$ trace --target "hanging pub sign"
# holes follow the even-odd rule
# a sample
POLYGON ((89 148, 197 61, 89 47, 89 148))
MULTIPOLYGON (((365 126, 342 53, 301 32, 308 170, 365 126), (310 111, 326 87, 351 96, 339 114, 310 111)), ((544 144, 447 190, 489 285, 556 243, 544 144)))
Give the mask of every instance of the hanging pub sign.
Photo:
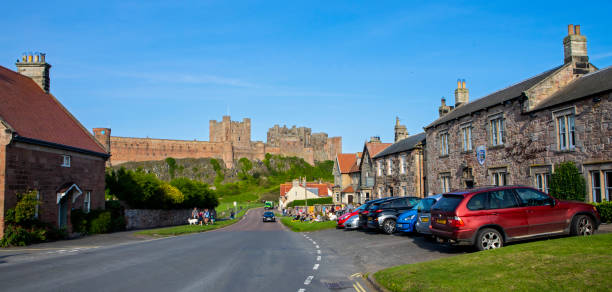
POLYGON ((476 147, 476 156, 477 160, 480 165, 484 165, 486 157, 486 149, 484 145, 483 145, 476 147))

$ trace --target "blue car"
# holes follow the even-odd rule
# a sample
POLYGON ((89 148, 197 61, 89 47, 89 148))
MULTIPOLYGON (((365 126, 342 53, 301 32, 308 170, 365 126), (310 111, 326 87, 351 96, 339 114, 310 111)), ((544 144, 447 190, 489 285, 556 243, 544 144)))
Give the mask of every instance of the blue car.
POLYGON ((443 196, 440 194, 434 195, 421 200, 420 202, 411 209, 399 215, 396 228, 398 232, 416 232, 424 234, 432 234, 429 230, 430 221, 430 217, 431 207, 443 196))

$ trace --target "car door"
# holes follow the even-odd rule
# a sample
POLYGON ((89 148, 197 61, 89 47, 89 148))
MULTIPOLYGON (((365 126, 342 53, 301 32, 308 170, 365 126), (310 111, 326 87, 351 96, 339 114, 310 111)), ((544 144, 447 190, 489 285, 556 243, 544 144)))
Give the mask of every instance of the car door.
POLYGON ((529 234, 532 235, 539 235, 549 233, 562 233, 568 223, 565 220, 565 214, 567 210, 555 203, 554 199, 549 196, 534 189, 528 188, 517 188, 515 190, 519 198, 521 204, 526 210, 528 216, 529 234))
POLYGON ((508 189, 490 191, 487 193, 488 199, 488 210, 491 222, 502 227, 509 238, 513 238, 527 236, 529 233, 528 216, 526 208, 520 206, 513 191, 508 189))

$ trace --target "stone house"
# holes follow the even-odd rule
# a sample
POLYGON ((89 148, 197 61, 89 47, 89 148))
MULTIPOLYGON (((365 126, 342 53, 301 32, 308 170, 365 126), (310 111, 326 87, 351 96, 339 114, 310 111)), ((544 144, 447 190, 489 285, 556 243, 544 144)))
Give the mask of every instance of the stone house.
POLYGON ((506 185, 510 184, 531 185, 543 191, 548 191, 548 180, 556 164, 566 161, 572 161, 576 163, 587 181, 588 191, 587 202, 609 200, 612 192, 612 68, 599 69, 589 62, 586 47, 586 37, 580 33, 580 26, 570 25, 563 41, 564 51, 564 64, 473 101, 469 103, 469 93, 464 81, 459 81, 455 94, 456 104, 452 108, 443 103, 439 110, 441 116, 425 128, 427 143, 427 172, 429 193, 437 193, 486 185, 506 185))
POLYGON ((18 194, 32 191, 36 192, 39 202, 35 217, 71 232, 70 216, 71 210, 82 209, 87 212, 91 209, 104 209, 105 164, 110 155, 79 122, 49 91, 49 70, 51 66, 46 62, 44 54, 24 55, 16 64, 19 73, 0 66, 0 237, 5 227, 4 217, 8 209, 15 207, 18 194))
POLYGON ((427 192, 425 180, 426 176, 426 161, 425 157, 426 133, 419 133, 400 140, 376 154, 372 159, 376 170, 374 186, 373 187, 375 198, 389 197, 394 196, 413 196, 424 197, 427 192))
POLYGON ((351 204, 355 202, 355 189, 358 183, 358 175, 355 171, 355 165, 358 164, 361 158, 361 153, 342 153, 337 155, 334 161, 333 171, 332 172, 334 176, 333 197, 334 204, 351 204))
POLYGON ((376 172, 372 158, 388 147, 392 145, 392 143, 382 143, 379 137, 371 137, 369 142, 364 143, 362 158, 359 167, 359 174, 360 176, 357 188, 359 203, 364 203, 375 198, 373 189, 375 184, 376 172))

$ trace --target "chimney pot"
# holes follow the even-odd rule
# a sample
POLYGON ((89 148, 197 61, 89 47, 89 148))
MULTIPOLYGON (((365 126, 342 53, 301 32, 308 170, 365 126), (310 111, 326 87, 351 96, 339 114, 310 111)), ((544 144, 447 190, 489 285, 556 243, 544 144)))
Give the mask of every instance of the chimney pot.
POLYGON ((580 35, 580 25, 575 25, 575 33, 576 35, 580 35))
POLYGON ((464 88, 466 88, 466 82, 464 78, 462 81, 462 88, 466 89, 464 88))
POLYGON ((573 24, 569 24, 568 27, 568 35, 573 35, 574 33, 574 26, 573 24))
POLYGON ((457 79, 457 88, 461 88, 461 79, 457 79))

